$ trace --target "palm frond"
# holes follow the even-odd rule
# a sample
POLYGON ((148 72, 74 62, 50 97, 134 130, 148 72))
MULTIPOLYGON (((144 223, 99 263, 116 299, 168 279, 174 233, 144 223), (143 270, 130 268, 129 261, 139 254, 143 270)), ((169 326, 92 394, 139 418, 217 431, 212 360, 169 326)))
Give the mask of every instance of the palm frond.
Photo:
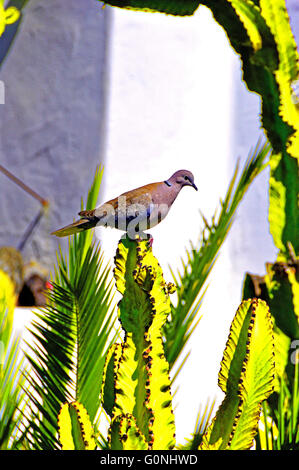
POLYGON ((209 401, 207 401, 204 409, 202 412, 202 407, 200 407, 197 416, 195 425, 194 430, 190 438, 186 439, 186 442, 178 447, 181 450, 197 450, 202 440, 202 437, 205 433, 211 421, 211 417, 213 413, 215 405, 215 398, 210 405, 209 401))
POLYGON ((24 382, 24 378, 20 371, 23 366, 23 360, 20 349, 20 338, 10 334, 8 340, 7 330, 11 329, 8 321, 6 321, 8 313, 4 303, 1 302, 1 308, 0 317, 1 321, 0 330, 0 450, 15 449, 23 438, 23 434, 20 430, 22 416, 20 412, 20 407, 25 395, 22 389, 24 382))
POLYGON ((171 270, 174 282, 177 287, 178 300, 176 306, 172 305, 172 313, 165 326, 165 353, 171 368, 177 360, 198 323, 198 311, 205 292, 205 284, 217 258, 220 249, 232 225, 236 211, 247 190, 254 179, 266 166, 265 162, 271 147, 267 144, 261 145, 260 140, 250 154, 239 177, 239 162, 237 164, 227 190, 224 200, 220 201, 221 207, 219 215, 215 212, 209 224, 203 215, 204 228, 201 233, 197 247, 190 243, 190 248, 186 249, 186 261, 182 260, 182 267, 176 274, 171 270))
POLYGON ((256 437, 256 446, 257 450, 299 450, 299 366, 299 362, 295 362, 294 367, 294 379, 292 384, 288 384, 282 376, 280 380, 280 389, 278 395, 271 398, 277 399, 277 404, 274 411, 266 400, 262 405, 262 413, 261 420, 259 424, 259 431, 256 437))
MULTIPOLYGON (((38 311, 30 329, 33 339, 27 357, 35 373, 30 379, 30 389, 29 396, 36 409, 34 419, 31 419, 31 445, 35 448, 59 448, 57 437, 57 417, 62 404, 66 402, 78 400, 85 408, 93 421, 100 405, 101 380, 106 353, 115 336, 113 329, 114 323, 112 284, 109 280, 109 266, 104 264, 101 248, 92 241, 92 233, 88 231, 77 234, 70 240, 67 257, 59 252, 53 283, 53 289, 48 292, 48 305, 38 311)), ((87 200, 86 209, 95 206, 103 170, 98 170, 87 200)))

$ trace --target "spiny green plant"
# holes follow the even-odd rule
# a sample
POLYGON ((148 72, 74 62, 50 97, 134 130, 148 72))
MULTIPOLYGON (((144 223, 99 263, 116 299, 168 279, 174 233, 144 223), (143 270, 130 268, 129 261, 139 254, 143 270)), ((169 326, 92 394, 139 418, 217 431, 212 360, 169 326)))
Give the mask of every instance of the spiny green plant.
MULTIPOLYGON (((147 297, 146 288, 135 285, 135 281, 131 280, 128 284, 124 282, 124 264, 125 254, 128 249, 121 243, 121 256, 119 249, 115 271, 117 279, 117 288, 125 295, 120 307, 121 311, 120 320, 126 332, 126 341, 122 345, 114 343, 106 357, 105 380, 102 390, 102 404, 107 413, 111 418, 108 446, 119 447, 123 445, 119 440, 119 433, 126 429, 134 428, 139 436, 138 441, 141 446, 152 446, 150 436, 158 433, 153 431, 154 425, 154 414, 158 411, 152 407, 148 396, 148 407, 145 406, 150 381, 144 372, 151 362, 150 353, 152 347, 151 342, 146 336, 145 328, 150 321, 153 307, 147 297), (134 375, 134 371, 140 371, 140 383, 136 383, 135 377, 134 386, 129 387, 130 379, 124 374, 131 368, 130 378, 134 375), (132 327, 127 317, 134 310, 136 317, 132 327), (139 303, 134 309, 134 292, 137 288, 139 303), (140 292, 144 294, 144 306, 140 306, 140 292), (137 393, 127 396, 129 391, 135 387, 137 393), (136 395, 137 402, 129 401, 136 395), (125 396, 121 391, 123 387, 127 391, 125 396), (138 315, 142 315, 142 319, 137 322, 138 315), (128 291, 124 291, 124 286, 128 286, 128 291), (133 360, 135 356, 139 358, 137 362, 133 360)), ((196 262, 193 263, 191 272, 193 277, 197 276, 202 278, 190 296, 194 300, 187 305, 190 311, 214 263, 217 252, 231 225, 235 211, 250 184, 265 166, 265 162, 269 150, 267 146, 257 147, 247 161, 238 179, 238 166, 236 169, 224 200, 218 221, 214 221, 210 228, 205 227, 202 237, 204 241, 197 259, 202 261, 199 265, 199 269, 195 272, 196 262)), ((175 306, 166 300, 167 309, 155 318, 153 329, 159 336, 160 351, 156 357, 157 363, 161 363, 164 368, 165 383, 162 388, 160 403, 168 403, 170 409, 162 408, 168 417, 168 428, 172 434, 168 439, 169 443, 165 444, 166 436, 160 435, 166 447, 174 446, 173 429, 169 424, 174 419, 171 412, 171 398, 169 390, 168 367, 167 361, 161 357, 163 345, 167 349, 169 337, 165 334, 165 321, 168 317, 168 324, 175 321, 175 325, 172 329, 172 335, 180 328, 180 321, 182 317, 180 307, 182 300, 178 302, 177 318, 175 306), (160 323, 160 332, 156 325, 160 323)), ((178 282, 178 287, 187 298, 186 289, 187 285, 192 286, 192 277, 187 269, 181 277, 182 285, 178 282)), ((71 262, 69 272, 73 271, 73 265, 78 258, 78 244, 71 245, 69 258, 71 262)), ((67 268, 66 263, 56 271, 56 283, 65 284, 65 276, 58 276, 59 271, 66 272, 67 268)), ((148 267, 139 268, 134 275, 138 277, 137 271, 146 272, 158 264, 152 256, 148 267)), ((176 358, 179 355, 187 341, 186 337, 177 342, 176 358)), ((159 289, 155 289, 158 298, 163 297, 163 289, 159 293, 162 281, 160 272, 158 276, 160 280, 159 289)), ((87 251, 90 240, 82 242, 81 252, 87 251)), ((186 311, 190 329, 190 323, 195 316, 186 311)), ((91 237, 91 232, 84 232, 77 237, 91 237)), ((97 433, 93 414, 90 417, 97 433)), ((56 375, 54 363, 50 373, 56 375)), ((155 446, 162 448, 163 444, 159 444, 156 439, 155 446)), ((125 448, 136 443, 131 444, 126 440, 125 448)), ((86 403, 82 402, 88 413, 89 409, 86 403)), ((59 396, 60 407, 64 401, 59 396)), ((151 284, 150 278, 143 282, 151 284)), ((82 270, 88 269, 83 264, 82 270)), ((61 291, 57 284, 56 291, 61 291)), ((75 399, 80 402, 78 394, 75 399)), ((58 402, 54 410, 57 412, 58 402)), ((47 386, 54 387, 50 382, 47 386)), ((53 425, 55 425, 55 420, 53 415, 53 425)), ((54 299, 57 305, 58 298, 54 299)))
POLYGON ((265 276, 246 274, 243 289, 243 298, 253 295, 266 301, 270 307, 274 329, 276 358, 275 369, 275 391, 264 407, 264 422, 266 427, 269 420, 272 424, 271 430, 265 429, 265 439, 258 443, 266 442, 268 447, 270 441, 273 449, 294 449, 299 447, 299 417, 298 408, 299 404, 298 395, 298 363, 299 327, 299 295, 298 262, 289 260, 288 262, 278 261, 274 263, 266 263, 267 272, 265 276), (278 428, 278 435, 272 430, 278 428))
POLYGON ((268 307, 265 302, 255 299, 249 299, 241 303, 232 323, 229 336, 224 353, 218 380, 219 386, 226 395, 217 412, 215 417, 203 438, 200 449, 238 450, 251 449, 260 417, 261 403, 273 392, 274 382, 274 342, 271 317, 268 307))
POLYGON ((76 402, 66 403, 62 406, 58 417, 59 439, 63 450, 94 450, 96 446, 96 442, 94 438, 94 432, 89 417, 85 408, 80 403, 75 401, 76 402))
MULTIPOLYGON (((170 309, 169 293, 173 291, 173 286, 165 283, 161 269, 147 241, 124 238, 120 240, 115 260, 115 277, 117 287, 123 296, 119 304, 119 316, 124 332, 124 340, 113 345, 107 357, 104 381, 102 391, 104 407, 111 419, 108 435, 108 447, 113 450, 161 450, 173 449, 175 445, 175 427, 170 386, 169 367, 164 354, 161 331, 170 309)), ((262 401, 266 399, 273 390, 274 382, 274 352, 272 323, 268 307, 263 301, 255 299, 242 302, 232 323, 219 374, 219 385, 225 394, 225 398, 219 408, 214 419, 202 437, 199 450, 234 449, 249 449, 252 445, 257 429, 262 401)), ((75 423, 68 419, 69 423, 60 423, 60 434, 64 436, 64 442, 70 441, 72 447, 76 441, 79 448, 90 445, 83 424, 83 417, 79 426, 77 412, 75 423), (76 429, 81 430, 80 439, 71 439, 76 429)))
MULTIPOLYGON (((170 389, 169 366, 165 358, 162 337, 162 328, 170 311, 170 305, 169 292, 173 292, 173 285, 166 284, 163 278, 162 271, 146 240, 135 241, 124 237, 119 243, 115 260, 115 269, 114 273, 117 288, 123 297, 119 304, 119 318, 126 336, 116 352, 115 346, 106 369, 112 374, 103 390, 104 398, 104 406, 107 401, 111 404, 105 409, 111 416, 111 423, 109 433, 109 441, 112 449, 128 446, 127 433, 121 435, 125 421, 127 426, 133 427, 143 448, 160 449, 172 449, 175 444, 175 428, 170 389), (104 397, 108 394, 114 396, 104 397)), ((132 443, 133 447, 138 444, 132 443)))
MULTIPOLYGON (((115 276, 117 288, 124 295, 119 305, 119 317, 125 333, 123 341, 112 345, 106 358, 102 388, 103 407, 111 417, 108 444, 111 449, 172 449, 175 445, 175 430, 169 376, 169 366, 164 355, 161 330, 170 309, 169 293, 173 291, 173 285, 165 283, 161 269, 146 240, 130 240, 126 238, 120 241, 115 260, 115 276)), ((226 429, 226 435, 217 433, 215 441, 210 427, 206 430, 199 448, 250 448, 256 430, 261 401, 273 390, 273 355, 271 325, 268 309, 261 300, 242 302, 232 324, 219 375, 219 383, 226 396, 211 426, 215 428, 226 429)), ((45 350, 52 354, 56 368, 51 371, 52 357, 41 356, 40 347, 34 349, 41 364, 37 369, 37 361, 27 356, 42 384, 35 379, 30 379, 38 399, 31 391, 29 397, 41 415, 33 413, 26 433, 20 436, 23 440, 26 435, 27 445, 42 449, 51 447, 45 438, 51 438, 54 449, 57 430, 62 449, 92 449, 96 447, 95 435, 98 431, 91 425, 92 405, 83 392, 76 390, 76 401, 72 401, 71 393, 62 398, 61 393, 67 390, 61 378, 61 366, 67 363, 63 361, 72 354, 64 355, 61 346, 68 343, 69 333, 65 329, 68 324, 59 314, 58 319, 65 328, 58 334, 47 316, 43 321, 48 321, 48 337, 43 330, 45 350), (51 417, 55 407, 55 401, 67 400, 59 410, 55 422, 51 417), (84 400, 89 412, 79 402, 84 400), (48 360, 43 369, 41 361, 48 360), (40 432, 36 430, 37 418, 40 432)), ((101 376, 90 352, 91 369, 85 364, 83 386, 91 381, 94 389, 101 376), (91 373, 95 369, 96 377, 91 373)), ((6 406, 14 396, 6 386, 6 406)), ((5 436, 11 439, 11 434, 6 431, 5 436)), ((43 337, 36 335, 40 342, 43 337)), ((53 312, 48 306, 48 314, 53 312)), ((59 311, 59 303, 55 313, 59 311)), ((66 345, 64 351, 69 352, 66 345)))

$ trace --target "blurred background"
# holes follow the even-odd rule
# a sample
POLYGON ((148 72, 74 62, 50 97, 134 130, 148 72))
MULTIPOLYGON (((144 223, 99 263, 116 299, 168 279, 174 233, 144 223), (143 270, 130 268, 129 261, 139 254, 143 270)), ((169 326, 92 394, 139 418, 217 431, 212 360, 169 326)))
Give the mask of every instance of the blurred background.
MULTIPOLYGON (((66 240, 50 237, 50 232, 71 222, 80 209, 81 197, 86 198, 97 165, 103 164, 105 169, 100 202, 147 183, 166 179, 175 171, 183 168, 193 171, 199 192, 184 188, 165 221, 151 231, 154 238, 153 250, 159 261, 167 281, 171 281, 169 266, 175 271, 179 268, 190 241, 197 242, 202 226, 201 211, 208 220, 219 206, 219 199, 224 196, 238 158, 242 164, 263 133, 259 122, 260 98, 247 90, 243 82, 239 58, 231 48, 225 33, 215 21, 207 8, 201 6, 193 17, 180 18, 108 8, 95 0, 51 0, 30 0, 24 10, 17 34, 0 68, 1 91, 0 118, 0 165, 31 188, 40 198, 33 197, 2 171, 0 175, 0 246, 8 245, 22 250, 28 280, 37 275, 46 282, 55 264, 58 245, 66 249, 66 240)), ((274 259, 276 252, 267 224, 268 196, 265 192, 266 170, 254 181, 239 208, 232 228, 209 279, 209 284, 199 312, 202 317, 186 349, 192 351, 176 383, 175 410, 178 443, 193 431, 197 411, 209 400, 221 401, 222 393, 217 385, 217 376, 231 321, 241 299, 242 282, 246 271, 264 275, 266 261, 274 259)), ((96 236, 102 243, 106 261, 112 264, 120 231, 96 229, 96 236)), ((299 40, 299 6, 297 0, 286 0, 295 39, 299 40)), ((30 321, 31 308, 18 307, 15 317, 15 328, 21 332, 30 321)))

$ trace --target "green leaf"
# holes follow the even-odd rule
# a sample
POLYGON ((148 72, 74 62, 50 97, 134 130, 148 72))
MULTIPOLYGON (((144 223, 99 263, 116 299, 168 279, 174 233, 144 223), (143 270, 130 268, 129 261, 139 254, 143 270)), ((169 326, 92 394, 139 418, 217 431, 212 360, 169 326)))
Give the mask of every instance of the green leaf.
POLYGON ((271 318, 267 305, 261 300, 254 299, 242 302, 232 322, 228 339, 221 364, 218 381, 220 387, 226 395, 203 439, 200 449, 220 449, 241 450, 249 449, 252 445, 257 429, 262 402, 272 393, 274 384, 274 356, 273 333, 271 318))
MULTIPOLYGON (((100 164, 96 169, 93 181, 90 189, 88 192, 85 208, 82 199, 81 203, 81 209, 91 210, 97 206, 98 199, 102 181, 104 169, 100 164)), ((86 230, 81 233, 81 236, 73 240, 78 242, 78 250, 82 250, 81 260, 83 261, 85 257, 86 249, 91 245, 93 237, 93 230, 86 230)))

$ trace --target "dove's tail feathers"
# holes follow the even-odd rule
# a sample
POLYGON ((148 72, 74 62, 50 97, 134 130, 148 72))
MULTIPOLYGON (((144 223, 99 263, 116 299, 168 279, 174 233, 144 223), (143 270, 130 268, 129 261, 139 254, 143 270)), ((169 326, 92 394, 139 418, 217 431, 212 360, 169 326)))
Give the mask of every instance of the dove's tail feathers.
POLYGON ((55 231, 51 233, 51 235, 55 235, 58 237, 63 237, 75 234, 92 228, 96 226, 98 221, 98 218, 94 217, 96 218, 90 219, 83 218, 79 220, 78 220, 73 223, 55 231))

